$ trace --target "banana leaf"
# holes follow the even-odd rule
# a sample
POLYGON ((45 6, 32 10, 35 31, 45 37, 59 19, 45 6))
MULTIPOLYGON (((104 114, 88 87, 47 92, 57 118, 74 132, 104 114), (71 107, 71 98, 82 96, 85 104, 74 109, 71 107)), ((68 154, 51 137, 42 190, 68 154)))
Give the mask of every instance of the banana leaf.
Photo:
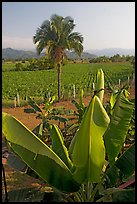
POLYGON ((38 136, 39 136, 40 140, 42 138, 44 126, 43 123, 40 123, 39 125, 35 127, 32 131, 34 133, 38 136))
POLYGON ((100 174, 102 170, 104 162, 105 162, 105 150, 103 138, 103 135, 106 130, 110 120, 100 100, 97 96, 94 96, 89 105, 85 113, 79 128, 71 142, 69 150, 73 164, 74 164, 73 173, 75 179, 80 183, 87 182, 87 181, 92 182, 99 182, 100 180, 100 174))
POLYGON ((31 131, 24 125, 18 120, 14 117, 8 114, 3 112, 2 115, 2 130, 9 144, 15 153, 33 170, 45 181, 50 185, 54 187, 63 192, 74 192, 78 190, 79 188, 79 184, 74 180, 71 172, 64 162, 60 159, 56 153, 52 150, 42 141, 31 131))
POLYGON ((133 175, 133 174, 135 170, 135 143, 129 147, 116 161, 110 168, 106 173, 106 174, 109 178, 111 185, 115 185, 117 180, 121 178, 122 180, 121 176, 121 172, 123 175, 123 179, 126 179, 133 175))
POLYGON ((25 108, 24 111, 26 113, 36 113, 36 111, 32 108, 25 108))
POLYGON ((133 174, 135 170, 135 142, 132 146, 131 144, 131 148, 130 146, 129 149, 125 151, 125 152, 115 163, 115 164, 120 170, 123 174, 123 177, 126 178, 127 178, 133 174))
POLYGON ((64 140, 63 136, 59 128, 55 125, 51 125, 50 128, 50 135, 52 139, 52 149, 64 162, 69 168, 72 168, 72 163, 69 157, 68 151, 66 147, 65 148, 64 140))
POLYGON ((53 116, 55 115, 51 116, 51 119, 56 120, 57 120, 64 123, 68 121, 68 119, 60 116, 53 116))
POLYGON ((28 98, 28 102, 36 112, 41 112, 42 113, 43 112, 41 108, 40 108, 36 102, 29 97, 28 98))
POLYGON ((110 99, 110 106, 111 110, 112 110, 115 104, 117 97, 119 93, 117 91, 116 93, 112 92, 110 99))
POLYGON ((101 102, 103 102, 104 92, 104 73, 102 69, 98 69, 97 76, 96 91, 99 93, 96 94, 100 99, 101 102))
POLYGON ((83 98, 84 92, 82 88, 79 101, 79 104, 82 109, 86 107, 85 106, 83 102, 83 98))
POLYGON ((78 111, 80 107, 80 106, 78 102, 77 101, 73 99, 72 102, 75 106, 77 109, 78 111))
POLYGON ((106 150, 108 157, 108 159, 110 166, 113 165, 119 153, 126 138, 126 137, 128 130, 129 125, 131 120, 133 109, 133 103, 132 103, 125 97, 124 90, 122 90, 117 97, 117 99, 115 103, 114 108, 110 121, 109 125, 106 132, 105 131, 104 137, 106 150))

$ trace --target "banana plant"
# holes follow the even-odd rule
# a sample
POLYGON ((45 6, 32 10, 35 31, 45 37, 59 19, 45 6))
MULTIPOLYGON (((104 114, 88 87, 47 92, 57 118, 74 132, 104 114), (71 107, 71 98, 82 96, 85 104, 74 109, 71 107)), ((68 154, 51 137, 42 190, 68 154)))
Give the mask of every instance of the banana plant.
POLYGON ((83 95, 84 93, 82 88, 79 100, 79 103, 75 100, 73 98, 72 102, 75 106, 77 108, 77 112, 79 112, 74 114, 77 116, 78 116, 78 123, 80 123, 84 114, 86 107, 83 101, 83 95))
MULTIPOLYGON (((15 153, 46 182, 53 187, 65 193, 76 192, 75 197, 80 201, 94 201, 98 190, 106 175, 106 169, 112 168, 119 159, 119 153, 126 136, 132 115, 133 105, 127 98, 122 90, 115 103, 113 112, 111 118, 108 115, 102 103, 102 94, 94 95, 86 109, 79 127, 72 140, 68 150, 65 146, 63 135, 58 127, 54 124, 50 125, 49 131, 52 141, 51 147, 49 147, 38 137, 18 120, 14 117, 6 113, 2 112, 2 130, 10 146, 15 153), (82 190, 86 185, 87 195, 84 195, 82 190), (107 155, 108 161, 106 158, 107 155)), ((102 90, 102 84, 98 88, 102 90)))
MULTIPOLYGON (((80 122, 81 124, 82 119, 87 107, 86 106, 83 101, 83 97, 84 93, 83 89, 82 89, 80 94, 79 101, 78 103, 77 101, 73 99, 72 102, 75 106, 77 110, 76 114, 74 111, 74 115, 78 117, 78 122, 74 124, 69 127, 68 131, 73 130, 74 127, 75 131, 78 129, 80 122)), ((95 90, 92 92, 94 92, 92 96, 92 98, 95 94, 96 95, 100 98, 101 102, 103 102, 104 92, 104 73, 102 69, 98 69, 97 73, 95 90)))
POLYGON ((100 100, 103 104, 104 92, 104 73, 102 69, 98 69, 97 76, 97 82, 95 88, 97 92, 96 94, 100 99, 100 100))
POLYGON ((44 107, 42 108, 30 97, 28 97, 28 102, 31 107, 32 108, 26 108, 25 107, 24 112, 29 113, 36 113, 36 119, 41 119, 41 121, 32 131, 39 137, 44 141, 47 141, 47 144, 50 143, 47 131, 50 125, 50 121, 53 120, 59 121, 59 124, 61 121, 64 125, 70 120, 66 118, 61 116, 62 115, 67 114, 65 115, 69 115, 74 112, 72 111, 66 111, 61 107, 55 108, 54 109, 53 104, 55 100, 55 96, 49 97, 46 94, 45 96, 44 107))
MULTIPOLYGON (((42 108, 30 97, 28 97, 28 102, 31 107, 32 108, 26 108, 25 107, 24 112, 29 113, 34 113, 38 114, 36 116, 37 119, 41 119, 40 123, 34 128, 33 128, 32 132, 36 134, 41 140, 49 146, 50 146, 51 142, 50 136, 48 130, 50 125, 50 121, 52 120, 56 120, 63 123, 64 123, 65 127, 68 121, 73 119, 74 118, 70 118, 68 119, 64 117, 61 117, 61 115, 70 115, 74 112, 70 110, 66 110, 63 108, 62 107, 56 108, 53 107, 53 104, 55 100, 55 96, 49 97, 49 96, 45 94, 44 100, 45 99, 44 103, 44 107, 42 108)), ((17 156, 13 153, 11 154, 9 154, 7 160, 7 164, 19 171, 24 172, 28 175, 34 177, 34 178, 38 178, 40 179, 38 175, 30 168, 27 166, 25 162, 24 162, 17 156)), ((64 142, 68 144, 68 141, 66 141, 64 142)))
MULTIPOLYGON (((78 132, 83 137, 82 141, 83 141, 85 134, 83 134, 83 128, 86 132, 87 136, 86 142, 84 146, 83 151, 87 150, 85 156, 82 160, 84 163, 82 170, 84 171, 80 176, 80 170, 75 159, 77 150, 80 154, 79 157, 83 155, 77 149, 77 144, 75 148, 74 147, 75 143, 74 140, 71 149, 72 161, 69 156, 68 150, 66 149, 63 141, 63 137, 60 130, 56 125, 52 125, 52 129, 54 128, 54 134, 52 130, 51 137, 54 143, 59 145, 53 145, 51 149, 31 131, 26 127, 19 121, 14 117, 4 112, 2 116, 3 122, 3 132, 10 146, 16 154, 18 154, 25 163, 37 173, 40 177, 46 181, 52 186, 62 191, 69 192, 73 192, 78 190, 80 186, 81 182, 88 180, 91 176, 93 180, 93 176, 89 171, 87 175, 86 170, 89 161, 91 172, 96 176, 94 181, 98 182, 99 175, 103 166, 103 162, 105 157, 105 152, 103 144, 103 140, 102 135, 106 129, 109 122, 109 118, 98 97, 96 95, 89 105, 82 123, 81 122, 81 127, 78 132), (87 160, 87 158, 91 151, 88 144, 90 142, 94 142, 94 151, 96 148, 97 143, 101 147, 100 154, 94 154, 93 149, 92 152, 93 152, 92 159, 90 157, 90 161, 87 160), (90 141, 90 137, 91 127, 90 122, 92 121, 95 132, 98 128, 99 131, 98 136, 98 140, 94 133, 93 135, 93 141, 90 141), (96 119, 95 115, 97 115, 99 114, 102 119, 102 122, 99 117, 96 119), (95 160, 98 162, 94 164, 95 160), (85 164, 84 160, 86 160, 85 164), (96 174, 97 168, 98 170, 96 174), (91 119, 88 118, 91 117, 91 119), (74 162, 73 160, 74 156, 74 162)), ((76 141, 78 137, 76 134, 76 141)))
MULTIPOLYGON (((94 94, 98 96, 101 101, 102 102, 103 102, 104 92, 104 73, 102 69, 98 69, 97 73, 97 77, 95 89, 94 94)), ((85 105, 83 101, 83 98, 84 92, 82 88, 79 100, 79 103, 75 100, 73 98, 72 103, 74 104, 77 109, 77 111, 78 113, 74 115, 78 116, 78 123, 81 123, 82 119, 82 118, 87 107, 85 105)))

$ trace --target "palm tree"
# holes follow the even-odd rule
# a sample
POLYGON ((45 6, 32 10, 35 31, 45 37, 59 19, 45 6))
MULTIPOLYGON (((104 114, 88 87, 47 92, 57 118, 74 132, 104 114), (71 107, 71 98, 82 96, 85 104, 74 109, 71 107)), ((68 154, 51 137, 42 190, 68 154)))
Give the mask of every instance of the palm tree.
POLYGON ((83 44, 82 46, 83 39, 82 35, 80 33, 76 32, 72 32, 75 26, 74 21, 70 16, 65 17, 65 18, 56 14, 55 14, 51 16, 50 21, 49 20, 45 20, 40 27, 36 30, 36 34, 33 37, 33 43, 37 45, 36 50, 37 48, 37 53, 40 54, 45 47, 46 49, 46 55, 49 59, 54 60, 55 64, 57 65, 58 75, 58 102, 60 99, 60 91, 61 83, 60 85, 61 77, 61 67, 63 60, 65 56, 65 50, 73 50, 80 56, 83 50, 83 44))

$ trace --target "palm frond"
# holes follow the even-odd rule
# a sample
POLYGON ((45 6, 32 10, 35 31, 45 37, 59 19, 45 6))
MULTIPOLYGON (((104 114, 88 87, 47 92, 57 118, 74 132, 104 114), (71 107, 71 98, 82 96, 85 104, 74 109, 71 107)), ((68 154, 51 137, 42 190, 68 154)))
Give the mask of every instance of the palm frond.
POLYGON ((68 17, 64 18, 62 30, 62 34, 67 35, 68 36, 73 30, 75 26, 74 21, 71 17, 67 16, 68 17))
POLYGON ((36 30, 36 34, 33 36, 33 40, 34 44, 37 44, 37 51, 39 55, 43 49, 46 48, 47 52, 48 53, 50 58, 55 58, 55 55, 57 60, 61 60, 62 59, 64 55, 64 51, 67 49, 70 50, 74 49, 77 53, 79 56, 83 49, 82 43, 83 41, 83 37, 80 33, 76 32, 72 32, 75 26, 74 21, 72 17, 68 16, 64 18, 62 16, 55 14, 53 14, 50 19, 50 22, 49 20, 45 20, 40 27, 36 30))
POLYGON ((50 25, 50 21, 49 20, 45 20, 41 25, 41 29, 43 29, 48 28, 49 30, 50 25))
POLYGON ((70 43, 70 50, 73 50, 80 56, 83 50, 83 46, 80 42, 76 42, 74 41, 70 43))
POLYGON ((37 53, 39 56, 42 51, 46 46, 45 45, 45 41, 43 40, 41 40, 38 44, 36 48, 37 53))
POLYGON ((82 43, 84 39, 82 35, 81 34, 77 32, 74 32, 70 34, 68 38, 70 41, 76 41, 82 43))

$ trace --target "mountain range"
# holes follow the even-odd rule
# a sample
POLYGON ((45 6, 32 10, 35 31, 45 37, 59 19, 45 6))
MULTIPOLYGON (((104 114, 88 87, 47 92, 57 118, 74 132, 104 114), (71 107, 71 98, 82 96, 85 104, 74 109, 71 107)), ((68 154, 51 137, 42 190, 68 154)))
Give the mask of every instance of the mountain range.
POLYGON ((124 55, 127 56, 125 55, 135 56, 135 49, 130 49, 116 48, 110 48, 106 49, 102 49, 98 50, 99 49, 93 50, 95 49, 87 50, 88 53, 93 54, 99 57, 100 56, 106 56, 110 57, 113 56, 117 54, 122 55, 120 56, 124 55))
MULTIPOLYGON (((110 57, 116 54, 123 55, 131 55, 135 56, 135 49, 129 49, 115 48, 112 48, 108 49, 96 50, 90 49, 92 50, 87 50, 83 52, 82 53, 80 58, 83 59, 90 59, 101 56, 106 56, 110 57)), ((31 58, 39 58, 39 57, 36 52, 37 51, 30 51, 20 50, 9 48, 3 48, 2 51, 2 59, 17 59, 22 58, 20 59, 31 58)), ((74 52, 65 51, 68 58, 73 59, 78 59, 78 55, 74 52)), ((42 52, 40 55, 40 57, 45 56, 45 52, 42 52)))
MULTIPOLYGON (((36 52, 32 51, 18 50, 10 48, 3 48, 2 51, 2 59, 17 59, 22 58, 20 59, 31 58, 38 58, 44 56, 45 56, 45 52, 42 52, 39 57, 36 52)), ((88 53, 89 52, 82 52, 81 57, 79 58, 83 59, 87 59, 91 58, 89 59, 96 57, 96 55, 88 53)), ((68 58, 73 59, 78 59, 78 55, 74 52, 70 52, 66 51, 66 54, 68 58)))

